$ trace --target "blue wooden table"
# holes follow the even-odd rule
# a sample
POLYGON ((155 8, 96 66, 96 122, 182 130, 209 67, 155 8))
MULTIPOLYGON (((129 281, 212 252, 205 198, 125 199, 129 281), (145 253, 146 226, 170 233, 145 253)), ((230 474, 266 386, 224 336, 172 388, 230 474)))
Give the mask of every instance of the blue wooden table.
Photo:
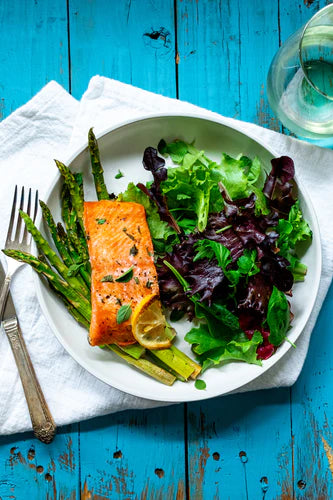
MULTIPOLYGON (((309 353, 299 380, 293 387, 224 397, 202 402, 140 412, 129 411, 61 428, 54 442, 48 446, 41 444, 30 433, 0 438, 0 499, 87 499, 143 499, 239 500, 246 499, 333 499, 333 493, 333 338, 332 333, 333 290, 331 288, 313 334, 309 353)), ((0 86, 0 116, 4 118, 25 102, 47 82, 54 78, 77 98, 85 91, 90 77, 98 73, 156 92, 186 100, 224 114, 278 130, 281 126, 272 115, 266 100, 265 83, 270 62, 280 43, 328 2, 321 0, 219 0, 10 0, 0 0, 1 63, 0 86)))

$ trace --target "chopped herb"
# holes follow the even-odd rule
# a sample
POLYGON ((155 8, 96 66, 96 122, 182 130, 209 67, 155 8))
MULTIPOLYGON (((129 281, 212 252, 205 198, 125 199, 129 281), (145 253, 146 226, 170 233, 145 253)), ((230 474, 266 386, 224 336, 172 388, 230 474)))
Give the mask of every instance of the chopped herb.
POLYGON ((137 228, 137 229, 140 234, 141 234, 141 230, 139 225, 137 228))
POLYGON ((153 281, 152 283, 149 279, 146 283, 146 288, 149 288, 150 289, 153 283, 153 281))
POLYGON ((116 301, 118 305, 122 305, 122 302, 120 298, 116 298, 116 301))
POLYGON ((80 268, 81 267, 84 265, 84 262, 82 262, 78 264, 73 264, 69 266, 67 275, 70 277, 75 276, 80 268))
POLYGON ((88 235, 86 235, 86 240, 89 241, 90 240, 90 236, 88 235))
POLYGON ((123 231, 126 235, 127 236, 132 240, 134 241, 135 240, 134 236, 128 233, 127 232, 127 228, 123 228, 123 231))
POLYGON ((125 176, 124 175, 118 168, 118 172, 115 176, 115 179, 119 179, 125 176))
POLYGON ((121 308, 117 311, 117 314, 116 318, 117 324, 120 324, 128 320, 130 317, 132 313, 131 305, 129 304, 119 307, 121 308))
POLYGON ((228 225, 216 231, 216 235, 217 234, 221 233, 227 230, 228 229, 232 228, 232 225, 228 225))
POLYGON ((199 390, 203 390, 206 389, 206 385, 205 381, 198 379, 195 382, 195 388, 199 390))
POLYGON ((138 250, 136 246, 137 245, 133 245, 130 250, 130 255, 135 256, 138 254, 138 250))
POLYGON ((133 276, 133 270, 134 266, 132 266, 127 270, 114 281, 118 282, 125 283, 131 280, 133 276))
POLYGON ((148 247, 146 247, 147 252, 148 256, 152 257, 153 255, 153 253, 149 251, 148 247))
POLYGON ((111 275, 108 275, 104 276, 101 280, 101 282, 114 282, 113 276, 111 275))
POLYGON ((97 218, 96 220, 99 225, 101 225, 105 223, 106 221, 106 219, 97 218))
POLYGON ((134 279, 135 283, 137 284, 141 283, 139 281, 139 278, 135 276, 134 279))

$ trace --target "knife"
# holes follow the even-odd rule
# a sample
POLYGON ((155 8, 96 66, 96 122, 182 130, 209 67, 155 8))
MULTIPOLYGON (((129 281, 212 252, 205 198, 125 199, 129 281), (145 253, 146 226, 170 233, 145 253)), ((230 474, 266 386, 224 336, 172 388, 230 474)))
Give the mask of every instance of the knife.
MULTIPOLYGON (((8 297, 3 316, 2 326, 8 338, 14 356, 21 380, 27 403, 34 433, 37 438, 44 443, 49 444, 53 439, 56 432, 56 427, 37 378, 22 334, 11 295, 10 291, 8 297)), ((1 261, 0 262, 0 283, 4 283, 5 273, 1 261)))

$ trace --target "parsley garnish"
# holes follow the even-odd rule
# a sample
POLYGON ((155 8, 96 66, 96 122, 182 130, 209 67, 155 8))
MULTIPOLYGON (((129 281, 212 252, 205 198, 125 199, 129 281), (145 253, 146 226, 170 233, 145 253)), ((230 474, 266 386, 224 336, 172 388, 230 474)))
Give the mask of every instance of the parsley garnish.
POLYGON ((118 168, 118 172, 115 176, 115 179, 119 179, 125 176, 124 175, 118 168))
POLYGON ((101 280, 101 282, 113 282, 114 280, 112 275, 108 275, 104 276, 101 280))
POLYGON ((135 256, 138 254, 138 250, 136 246, 137 245, 133 245, 130 250, 130 255, 135 256))
POLYGON ((133 270, 134 266, 132 266, 121 275, 116 279, 114 280, 117 282, 125 283, 131 280, 133 276, 133 270))
POLYGON ((117 324, 120 324, 128 320, 130 317, 132 313, 131 305, 129 304, 119 307, 121 308, 117 311, 117 314, 116 318, 117 324))

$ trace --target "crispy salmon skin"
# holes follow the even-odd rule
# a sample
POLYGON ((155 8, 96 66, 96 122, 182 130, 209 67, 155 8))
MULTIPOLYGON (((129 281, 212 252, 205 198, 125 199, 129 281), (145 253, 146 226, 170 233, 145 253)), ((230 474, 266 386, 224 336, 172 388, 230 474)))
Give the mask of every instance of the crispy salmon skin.
POLYGON ((157 272, 154 263, 152 242, 143 206, 137 203, 100 200, 100 201, 84 203, 84 221, 92 270, 91 300, 92 304, 92 316, 89 335, 90 344, 94 346, 98 345, 115 343, 119 345, 127 345, 135 342, 132 332, 130 319, 118 324, 117 319, 117 314, 122 305, 130 305, 133 312, 138 303, 147 295, 158 292, 157 272), (123 283, 116 280, 132 267, 133 268, 123 283))

